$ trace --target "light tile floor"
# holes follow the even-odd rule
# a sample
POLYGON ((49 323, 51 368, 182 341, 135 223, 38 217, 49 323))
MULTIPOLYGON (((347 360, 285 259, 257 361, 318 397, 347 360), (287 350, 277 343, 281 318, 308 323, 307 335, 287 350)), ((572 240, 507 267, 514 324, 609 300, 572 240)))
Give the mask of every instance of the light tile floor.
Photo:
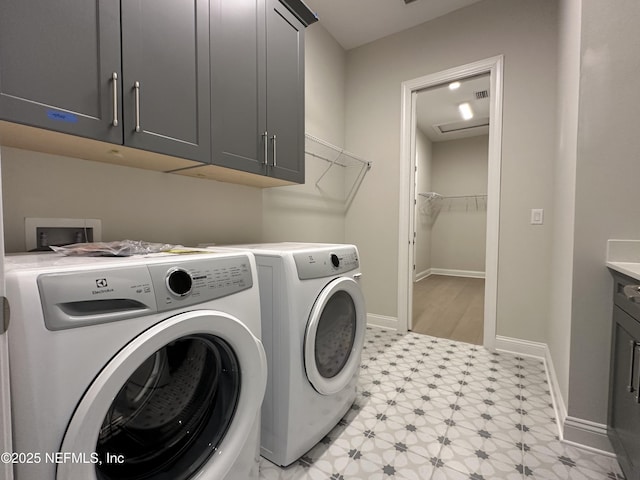
POLYGON ((282 469, 261 458, 260 480, 456 480, 589 479, 617 480, 624 479, 615 459, 560 443, 543 362, 537 359, 502 353, 492 353, 478 346, 411 333, 405 335, 368 327, 363 354, 358 395, 352 408, 336 427, 315 447, 290 467, 282 469))

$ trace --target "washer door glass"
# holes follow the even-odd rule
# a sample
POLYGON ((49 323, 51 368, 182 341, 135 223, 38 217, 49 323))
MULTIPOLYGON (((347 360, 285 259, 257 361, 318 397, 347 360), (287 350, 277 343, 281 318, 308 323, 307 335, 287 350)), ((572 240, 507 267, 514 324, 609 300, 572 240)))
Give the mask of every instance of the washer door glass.
POLYGON ((197 310, 179 314, 159 322, 130 341, 100 371, 79 401, 64 436, 60 451, 88 458, 89 462, 66 462, 56 465, 56 480, 182 480, 194 478, 224 479, 237 462, 240 454, 248 448, 258 448, 257 439, 253 441, 266 386, 267 372, 266 357, 261 343, 241 320, 222 312, 207 310, 197 310))
POLYGON ((174 341, 154 353, 134 372, 119 392, 108 411, 99 433, 96 451, 102 461, 96 468, 98 479, 121 480, 149 478, 160 474, 175 480, 185 479, 200 468, 215 450, 224 436, 234 415, 239 394, 240 378, 237 358, 226 342, 212 335, 194 335, 174 341), (109 454, 113 459, 122 458, 125 462, 107 461, 109 454))
POLYGON ((327 395, 337 393, 349 384, 358 371, 366 324, 366 312, 362 292, 356 281, 348 277, 341 277, 332 281, 322 290, 312 309, 305 335, 305 367, 308 379, 319 393, 327 395))

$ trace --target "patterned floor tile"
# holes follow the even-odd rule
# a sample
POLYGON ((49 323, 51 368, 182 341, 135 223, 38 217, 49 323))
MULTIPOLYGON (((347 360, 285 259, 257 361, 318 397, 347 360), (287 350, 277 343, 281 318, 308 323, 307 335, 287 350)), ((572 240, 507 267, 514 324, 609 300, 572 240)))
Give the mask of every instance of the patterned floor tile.
POLYGON ((608 473, 600 470, 591 470, 578 465, 572 458, 564 456, 548 456, 532 451, 524 453, 524 463, 527 468, 527 472, 525 476, 532 479, 563 480, 604 480, 609 478, 608 473))
POLYGON ((260 480, 526 480, 530 479, 565 480, 623 480, 615 458, 596 454, 560 442, 544 361, 503 352, 490 352, 479 346, 410 333, 405 335, 390 331, 367 327, 356 400, 342 420, 324 439, 290 467, 282 469, 262 458, 260 466, 260 480))

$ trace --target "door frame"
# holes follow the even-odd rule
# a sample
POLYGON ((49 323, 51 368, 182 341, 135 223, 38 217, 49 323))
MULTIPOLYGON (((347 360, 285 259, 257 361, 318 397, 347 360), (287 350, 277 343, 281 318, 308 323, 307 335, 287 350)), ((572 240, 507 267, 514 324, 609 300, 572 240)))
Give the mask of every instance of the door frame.
MULTIPOLYGON (((4 318, 5 312, 1 311, 0 314, 0 453, 5 452, 12 452, 12 441, 10 397, 10 375, 8 353, 8 335, 4 330, 4 324, 10 321, 4 318)), ((3 218, 2 189, 2 176, 1 172, 2 158, 2 149, 0 146, 0 296, 6 301, 4 297, 6 293, 4 275, 4 241, 3 218)), ((13 466, 11 462, 0 462, 0 477, 9 480, 13 480, 13 466)), ((4 308, 4 304, 0 304, 0 308, 4 308)))
POLYGON ((415 229, 415 157, 416 95, 419 90, 486 73, 490 73, 490 123, 489 127, 487 220, 485 274, 484 319, 483 345, 491 350, 495 348, 497 316, 497 296, 500 198, 502 137, 503 68, 504 55, 500 55, 403 82, 401 86, 401 141, 400 164, 398 265, 398 331, 405 332, 411 327, 413 292, 412 288, 414 256, 413 245, 413 233, 415 229))

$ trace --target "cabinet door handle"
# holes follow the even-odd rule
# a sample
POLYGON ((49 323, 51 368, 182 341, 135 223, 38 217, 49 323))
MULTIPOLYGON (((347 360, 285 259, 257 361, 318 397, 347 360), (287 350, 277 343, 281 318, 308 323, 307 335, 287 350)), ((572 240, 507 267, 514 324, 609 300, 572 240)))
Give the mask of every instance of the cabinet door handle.
POLYGON ((275 167, 277 166, 277 154, 276 143, 277 139, 275 133, 272 138, 273 154, 273 159, 272 166, 275 167))
POLYGON ((4 296, 0 296, 0 335, 8 331, 10 319, 10 307, 8 299, 4 296))
POLYGON ((637 345, 636 340, 630 340, 629 345, 630 343, 630 358, 629 373, 630 371, 629 377, 628 392, 634 392, 635 390, 633 384, 634 380, 635 360, 635 353, 637 345))
POLYGON ((136 81, 134 84, 135 104, 135 132, 141 132, 140 117, 140 82, 136 81))
MULTIPOLYGON (((639 369, 637 377, 637 381, 638 387, 636 390, 636 403, 640 404, 640 369, 639 369)), ((634 353, 637 348, 640 347, 640 343, 636 342, 632 342, 634 343, 634 353)), ((634 360, 635 362, 635 357, 634 360)))
POLYGON ((112 85, 113 107, 113 117, 112 126, 117 127, 119 122, 118 121, 118 76, 116 72, 112 72, 112 85))
POLYGON ((623 292, 627 300, 631 301, 635 303, 640 302, 640 286, 638 285, 627 285, 623 287, 623 292))
POLYGON ((266 130, 262 135, 263 139, 264 155, 264 159, 263 163, 264 165, 268 165, 268 133, 266 130))

